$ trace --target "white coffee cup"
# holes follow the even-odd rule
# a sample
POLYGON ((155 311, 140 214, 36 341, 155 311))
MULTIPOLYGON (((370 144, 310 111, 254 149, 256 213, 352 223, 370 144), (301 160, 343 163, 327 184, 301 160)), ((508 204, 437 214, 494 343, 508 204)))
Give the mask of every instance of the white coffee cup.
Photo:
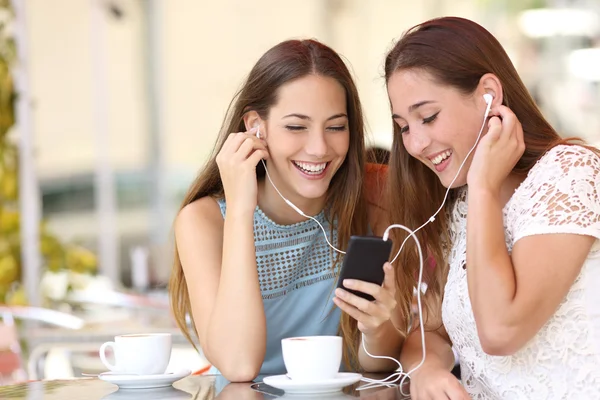
POLYGON ((116 336, 114 341, 104 343, 100 348, 99 353, 102 363, 111 371, 126 374, 149 375, 164 374, 170 361, 172 345, 172 338, 170 333, 150 333, 148 334, 133 334, 116 336), (116 364, 111 364, 107 359, 105 352, 108 347, 112 347, 116 364))
POLYGON ((282 351, 284 363, 289 377, 293 380, 304 381, 317 381, 335 378, 339 371, 342 358, 342 338, 338 336, 308 336, 304 337, 297 337, 282 339, 282 351))

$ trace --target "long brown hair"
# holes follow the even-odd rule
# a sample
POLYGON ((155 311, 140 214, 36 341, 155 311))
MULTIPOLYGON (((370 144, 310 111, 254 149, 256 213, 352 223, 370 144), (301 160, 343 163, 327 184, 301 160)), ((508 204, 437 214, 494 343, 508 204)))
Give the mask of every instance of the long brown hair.
MULTIPOLYGON (((268 119, 270 109, 277 103, 278 89, 283 85, 294 80, 313 74, 333 78, 345 89, 350 136, 349 149, 345 160, 333 178, 327 193, 328 219, 333 229, 333 221, 337 221, 338 248, 346 248, 351 235, 365 234, 367 229, 366 202, 364 198, 363 184, 365 167, 364 130, 363 114, 356 87, 348 68, 337 53, 325 45, 314 40, 289 40, 278 44, 266 52, 255 64, 241 88, 232 100, 221 128, 219 137, 208 162, 193 183, 185 196, 181 208, 205 196, 224 198, 224 191, 217 164, 215 159, 229 134, 246 130, 243 118, 248 111, 256 111, 262 119, 268 119)), ((169 288, 172 311, 179 327, 190 342, 194 344, 186 322, 186 315, 191 319, 192 327, 197 338, 186 280, 176 246, 169 288)), ((352 359, 355 353, 356 333, 347 322, 342 330, 346 345, 346 360, 352 359)), ((264 166, 260 162, 257 166, 258 180, 265 176, 264 166)), ((340 260, 339 254, 335 259, 334 266, 336 270, 340 260)))
MULTIPOLYGON (((522 124, 526 149, 523 155, 514 168, 513 173, 525 176, 538 160, 551 148, 562 143, 570 143, 576 139, 562 139, 541 113, 502 46, 492 34, 473 21, 456 17, 445 17, 430 20, 409 29, 399 40, 385 58, 385 77, 387 83, 395 72, 403 70, 418 70, 427 72, 439 84, 455 88, 465 95, 472 94, 485 73, 495 74, 500 80, 503 90, 503 104, 511 109, 522 124)), ((394 134, 387 189, 391 221, 403 224, 415 230, 431 217, 442 203, 446 190, 433 172, 418 160, 410 156, 404 146, 398 125, 393 123, 394 134)), ((427 275, 428 285, 426 303, 430 311, 441 301, 448 268, 445 256, 449 229, 448 210, 453 204, 449 201, 435 219, 416 234, 422 245, 427 247, 428 254, 435 259, 436 267, 427 275)), ((408 320, 418 265, 418 257, 414 241, 409 239, 396 264, 402 317, 408 320)), ((395 246, 401 244, 408 235, 404 232, 395 231, 393 235, 395 246)), ((405 333, 411 329, 407 326, 405 333)))

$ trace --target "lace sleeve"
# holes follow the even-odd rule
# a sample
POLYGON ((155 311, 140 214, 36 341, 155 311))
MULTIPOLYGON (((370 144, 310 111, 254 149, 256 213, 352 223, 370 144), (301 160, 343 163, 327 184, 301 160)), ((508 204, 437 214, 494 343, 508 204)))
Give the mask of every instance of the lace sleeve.
POLYGON ((526 236, 555 233, 565 233, 589 235, 600 239, 600 157, 592 151, 580 146, 557 146, 546 154, 531 171, 529 175, 515 194, 516 201, 511 202, 508 214, 512 216, 513 243, 526 236))

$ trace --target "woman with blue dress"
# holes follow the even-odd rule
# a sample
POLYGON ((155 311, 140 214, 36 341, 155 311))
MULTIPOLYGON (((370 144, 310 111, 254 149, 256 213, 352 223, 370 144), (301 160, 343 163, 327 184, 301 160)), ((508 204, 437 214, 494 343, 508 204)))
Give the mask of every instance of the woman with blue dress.
MULTIPOLYGON (((373 371, 393 369, 395 364, 367 356, 360 345, 362 333, 372 354, 398 356, 402 340, 390 320, 396 305, 394 274, 389 265, 383 266, 387 280, 380 286, 359 281, 360 289, 376 298, 365 307, 364 299, 344 291, 342 301, 333 302, 335 286, 344 251, 352 235, 364 235, 374 231, 377 206, 368 202, 365 187, 370 175, 379 176, 378 172, 366 173, 363 117, 357 90, 347 67, 335 51, 315 40, 289 40, 274 46, 258 60, 231 105, 212 156, 189 190, 175 222, 176 258, 170 285, 171 300, 176 321, 191 341, 185 317, 189 314, 205 357, 229 381, 250 381, 260 374, 285 374, 280 340, 287 337, 343 334, 347 368, 373 371), (376 339, 384 336, 389 339, 384 342, 376 339)), ((369 188, 377 187, 371 178, 369 188)))

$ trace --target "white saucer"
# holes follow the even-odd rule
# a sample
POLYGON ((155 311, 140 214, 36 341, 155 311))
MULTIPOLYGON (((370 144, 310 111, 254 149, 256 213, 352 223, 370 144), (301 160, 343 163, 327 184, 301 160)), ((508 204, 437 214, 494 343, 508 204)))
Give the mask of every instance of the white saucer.
POLYGON ((284 390, 288 394, 316 394, 331 393, 341 391, 342 388, 357 382, 362 378, 362 375, 357 373, 338 373, 336 377, 332 379, 313 381, 295 381, 289 378, 285 375, 270 376, 263 379, 263 382, 273 387, 284 390))
MULTIPOLYGON (((169 387, 143 389, 143 393, 136 392, 135 397, 143 397, 143 400, 163 400, 167 399, 172 400, 190 400, 194 396, 188 392, 180 390, 171 386, 169 387)), ((133 395, 132 390, 128 390, 117 388, 115 391, 102 398, 102 400, 131 400, 133 395)))
POLYGON ((165 387, 170 386, 175 382, 191 374, 191 370, 181 370, 175 372, 153 375, 127 375, 114 372, 105 372, 98 375, 99 380, 100 379, 116 385, 121 389, 144 389, 165 387))

